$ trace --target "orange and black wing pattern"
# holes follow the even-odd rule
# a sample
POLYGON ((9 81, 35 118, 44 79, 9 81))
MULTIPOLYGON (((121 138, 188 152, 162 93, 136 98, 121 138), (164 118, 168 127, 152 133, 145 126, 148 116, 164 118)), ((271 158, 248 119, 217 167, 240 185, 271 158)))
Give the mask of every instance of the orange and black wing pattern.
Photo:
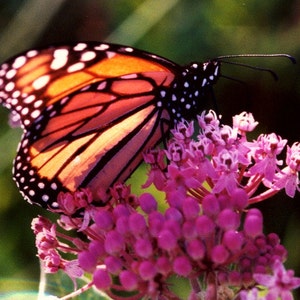
MULTIPOLYGON (((14 163, 14 177, 21 192, 28 201, 47 207, 52 204, 54 208, 58 191, 74 191, 79 188, 88 186, 96 194, 98 188, 106 189, 118 180, 125 180, 141 162, 143 151, 161 141, 162 136, 160 120, 170 120, 166 110, 157 109, 156 102, 157 87, 170 84, 175 77, 168 67, 145 55, 132 55, 132 49, 104 44, 89 44, 81 43, 73 46, 53 47, 41 50, 32 50, 17 57, 2 65, 1 88, 0 96, 3 104, 17 114, 25 131, 14 163)), ((164 131, 168 130, 166 121, 164 131)))
POLYGON ((90 42, 44 48, 39 50, 31 50, 11 59, 0 66, 0 102, 9 109, 19 120, 24 132, 14 164, 14 178, 22 194, 28 201, 49 208, 57 208, 56 198, 60 191, 74 191, 82 187, 90 187, 96 200, 99 190, 108 190, 115 182, 127 179, 141 162, 143 151, 158 144, 169 130, 170 125, 177 119, 184 117, 186 112, 195 116, 198 109, 197 99, 204 96, 206 87, 212 85, 218 76, 218 65, 194 64, 188 69, 181 67, 170 61, 155 55, 126 46, 90 42))

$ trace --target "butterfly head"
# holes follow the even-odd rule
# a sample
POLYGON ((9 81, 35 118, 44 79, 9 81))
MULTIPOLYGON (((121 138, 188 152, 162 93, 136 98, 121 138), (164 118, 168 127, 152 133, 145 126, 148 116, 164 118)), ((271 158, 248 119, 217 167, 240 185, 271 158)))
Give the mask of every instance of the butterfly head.
POLYGON ((204 63, 197 63, 193 62, 183 69, 182 73, 178 75, 168 93, 164 93, 168 98, 167 105, 168 103, 168 110, 173 117, 174 120, 189 119, 193 118, 196 112, 200 112, 204 106, 204 102, 211 94, 211 88, 217 81, 220 76, 220 62, 217 60, 211 60, 204 63))

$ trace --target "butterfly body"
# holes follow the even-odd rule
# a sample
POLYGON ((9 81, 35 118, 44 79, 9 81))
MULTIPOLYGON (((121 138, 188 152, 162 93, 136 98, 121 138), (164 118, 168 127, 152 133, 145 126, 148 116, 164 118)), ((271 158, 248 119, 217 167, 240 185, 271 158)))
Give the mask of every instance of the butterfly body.
POLYGON ((57 208, 56 197, 60 191, 73 191, 82 187, 90 187, 96 200, 99 189, 106 190, 116 182, 126 180, 142 160, 142 152, 158 144, 169 131, 170 126, 182 118, 192 118, 201 110, 203 100, 220 75, 220 63, 216 60, 201 64, 193 63, 186 67, 182 67, 164 58, 125 46, 89 42, 47 48, 39 50, 32 50, 11 59, 0 67, 0 102, 12 111, 19 119, 24 132, 14 164, 14 178, 23 196, 29 201, 47 208, 57 208))

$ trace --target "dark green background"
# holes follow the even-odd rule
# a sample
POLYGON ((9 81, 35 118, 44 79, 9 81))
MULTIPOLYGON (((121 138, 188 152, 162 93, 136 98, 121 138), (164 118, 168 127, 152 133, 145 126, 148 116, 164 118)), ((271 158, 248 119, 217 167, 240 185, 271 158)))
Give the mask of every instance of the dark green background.
MULTIPOLYGON (((279 75, 279 81, 275 82, 269 74, 235 66, 223 65, 222 70, 223 74, 237 78, 248 84, 244 85, 222 78, 214 89, 219 109, 226 122, 231 122, 231 116, 244 110, 251 111, 259 122, 258 132, 270 133, 275 132, 288 139, 290 144, 299 139, 300 89, 300 0, 274 0, 270 1, 254 0, 189 0, 184 1, 166 0, 141 1, 93 0, 82 1, 78 0, 65 1, 51 0, 23 0, 5 1, 1 0, 0 5, 0 62, 26 49, 60 42, 90 40, 106 41, 134 46, 164 56, 181 64, 186 64, 192 61, 201 61, 221 55, 248 53, 289 53, 299 60, 296 66, 281 58, 245 58, 239 61, 245 63, 273 69, 279 75)), ((30 224, 32 217, 46 212, 37 207, 27 204, 20 196, 11 178, 12 161, 15 155, 21 131, 16 129, 10 129, 7 124, 8 112, 0 107, 0 291, 36 289, 39 273, 38 261, 35 255, 34 239, 30 229, 30 224)), ((296 270, 296 274, 300 277, 300 226, 299 222, 300 212, 299 194, 294 200, 281 193, 270 201, 257 205, 264 210, 266 232, 277 232, 290 253, 286 266, 296 270)))

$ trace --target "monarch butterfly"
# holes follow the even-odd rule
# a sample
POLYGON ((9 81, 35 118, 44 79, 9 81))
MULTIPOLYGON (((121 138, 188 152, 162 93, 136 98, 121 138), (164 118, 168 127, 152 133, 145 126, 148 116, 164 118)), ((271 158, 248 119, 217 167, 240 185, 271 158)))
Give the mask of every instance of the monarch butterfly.
POLYGON ((13 175, 21 194, 31 203, 35 203, 47 208, 57 208, 56 198, 60 191, 73 191, 82 187, 89 187, 97 199, 97 189, 107 189, 117 181, 122 181, 128 178, 141 161, 143 151, 159 143, 172 125, 181 118, 192 119, 201 108, 204 98, 209 94, 210 88, 220 76, 220 59, 211 60, 204 63, 192 63, 186 67, 182 67, 171 61, 150 53, 125 46, 93 42, 57 46, 36 50, 30 50, 3 63, 0 70, 0 102, 17 116, 24 131, 14 163, 13 175))

